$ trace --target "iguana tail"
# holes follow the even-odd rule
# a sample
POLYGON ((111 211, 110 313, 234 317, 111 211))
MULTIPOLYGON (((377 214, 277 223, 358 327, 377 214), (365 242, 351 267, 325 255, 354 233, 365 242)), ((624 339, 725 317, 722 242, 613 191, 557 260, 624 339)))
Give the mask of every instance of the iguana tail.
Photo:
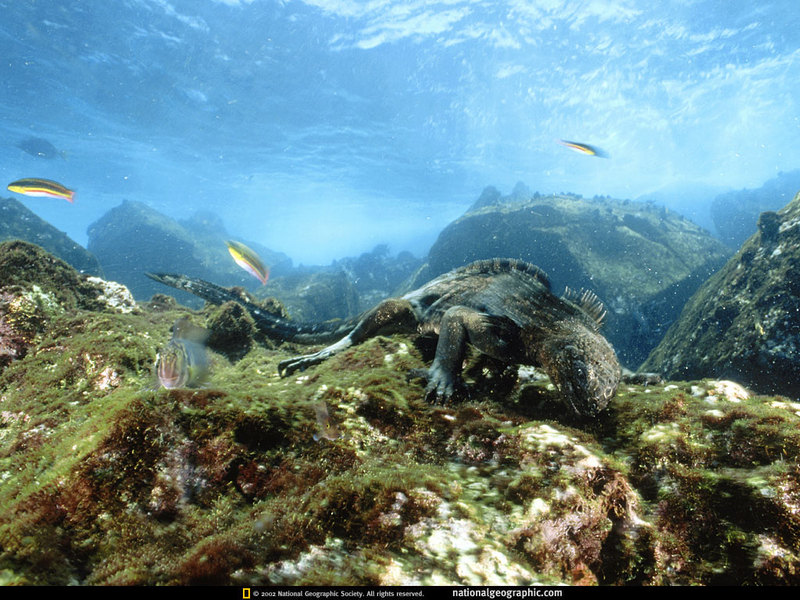
POLYGON ((254 320, 256 326, 265 336, 278 341, 288 341, 305 344, 331 343, 343 337, 357 324, 358 319, 335 320, 318 323, 304 323, 282 318, 267 311, 228 289, 200 279, 178 274, 164 273, 145 273, 148 277, 165 285, 191 293, 213 304, 219 305, 229 301, 235 301, 247 310, 254 320))

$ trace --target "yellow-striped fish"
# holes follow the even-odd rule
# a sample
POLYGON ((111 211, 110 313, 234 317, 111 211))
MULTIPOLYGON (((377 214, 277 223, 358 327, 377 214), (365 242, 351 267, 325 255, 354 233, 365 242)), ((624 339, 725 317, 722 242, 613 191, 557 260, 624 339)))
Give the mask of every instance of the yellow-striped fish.
POLYGON ((263 263, 258 255, 252 250, 242 243, 234 241, 227 241, 226 244, 229 252, 233 258, 236 264, 261 281, 262 285, 267 282, 269 275, 269 270, 263 263))
POLYGON ((61 184, 51 180, 39 178, 24 178, 8 184, 7 190, 28 196, 35 197, 62 198, 73 204, 74 200, 74 192, 61 184))
POLYGON ((575 151, 586 155, 604 158, 608 158, 609 155, 604 151, 598 147, 583 143, 559 139, 556 142, 575 151))

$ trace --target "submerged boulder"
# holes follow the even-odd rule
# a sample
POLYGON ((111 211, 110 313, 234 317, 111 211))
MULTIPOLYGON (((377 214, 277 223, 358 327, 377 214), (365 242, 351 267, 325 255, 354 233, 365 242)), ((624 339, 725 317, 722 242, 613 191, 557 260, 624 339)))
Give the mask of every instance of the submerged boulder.
POLYGON ((0 369, 14 361, 25 357, 29 350, 36 345, 58 317, 70 311, 83 310, 130 312, 136 307, 133 298, 124 286, 80 273, 65 262, 36 245, 18 240, 0 243, 0 369))
POLYGON ((360 312, 359 295, 352 281, 342 269, 337 268, 308 272, 299 272, 273 279, 254 295, 264 300, 270 297, 279 298, 293 320, 304 322, 316 322, 353 316, 360 312))
POLYGON ((100 264, 92 254, 71 239, 63 232, 57 229, 36 215, 17 200, 9 198, 0 198, 0 242, 17 239, 36 244, 69 264, 80 272, 98 276, 101 274, 100 264))
POLYGON ((549 275, 555 293, 561 293, 565 287, 590 289, 598 295, 609 311, 604 332, 616 349, 623 364, 634 369, 645 359, 694 291, 707 277, 723 264, 729 253, 725 246, 700 227, 671 211, 648 204, 599 198, 589 200, 573 195, 540 196, 530 194, 525 185, 517 184, 512 195, 500 202, 491 191, 483 194, 488 200, 476 202, 476 207, 446 227, 429 252, 426 267, 408 287, 413 288, 426 280, 474 260, 498 257, 518 258, 536 264, 549 275))
POLYGON ((687 304, 682 314, 644 364, 641 369, 660 372, 671 378, 722 377, 734 379, 765 393, 778 393, 796 397, 800 396, 800 193, 779 212, 763 212, 758 221, 758 230, 723 268, 703 285, 687 304))

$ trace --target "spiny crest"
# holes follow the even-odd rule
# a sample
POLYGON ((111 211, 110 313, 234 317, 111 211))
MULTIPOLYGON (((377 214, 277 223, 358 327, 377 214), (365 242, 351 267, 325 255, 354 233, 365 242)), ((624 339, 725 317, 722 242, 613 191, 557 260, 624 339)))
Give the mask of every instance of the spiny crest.
POLYGON ((537 266, 519 259, 503 258, 494 258, 475 261, 456 270, 472 273, 485 273, 490 274, 507 272, 513 270, 523 272, 537 279, 549 290, 552 288, 548 276, 544 270, 537 266))
POLYGON ((582 289, 579 293, 567 287, 563 296, 563 298, 577 305, 585 312, 596 322, 598 326, 602 326, 607 313, 603 303, 591 290, 582 289))

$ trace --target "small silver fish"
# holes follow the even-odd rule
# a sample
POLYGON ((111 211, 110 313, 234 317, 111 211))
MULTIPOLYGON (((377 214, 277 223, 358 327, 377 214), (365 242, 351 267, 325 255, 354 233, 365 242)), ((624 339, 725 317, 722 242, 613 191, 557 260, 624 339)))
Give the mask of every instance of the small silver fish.
POLYGON ((156 357, 155 370, 159 386, 169 389, 189 387, 199 387, 204 383, 209 371, 205 343, 210 331, 192 324, 187 319, 183 318, 176 321, 173 327, 172 337, 168 344, 156 357))
POLYGON ((338 428, 333 422, 329 414, 327 404, 324 402, 314 404, 316 415, 317 423, 320 429, 312 438, 316 441, 320 441, 321 439, 334 440, 339 438, 341 434, 338 428))

